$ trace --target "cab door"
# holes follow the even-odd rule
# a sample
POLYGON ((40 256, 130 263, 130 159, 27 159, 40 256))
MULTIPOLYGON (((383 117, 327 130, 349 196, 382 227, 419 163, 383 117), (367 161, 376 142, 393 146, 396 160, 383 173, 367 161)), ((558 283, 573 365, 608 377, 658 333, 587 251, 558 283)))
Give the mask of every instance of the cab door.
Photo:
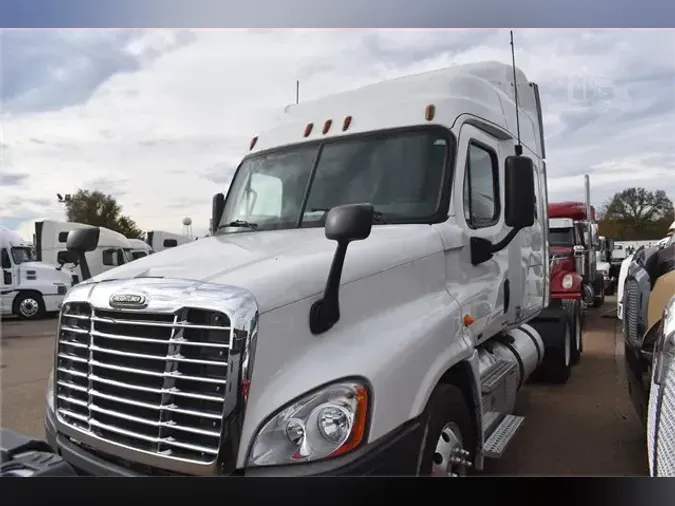
POLYGON ((519 254, 517 259, 510 259, 510 246, 495 253, 491 259, 478 265, 472 265, 470 241, 472 237, 484 238, 495 244, 503 238, 508 231, 504 221, 504 178, 503 163, 505 155, 504 142, 472 125, 465 124, 461 127, 458 143, 456 171, 454 180, 453 203, 456 223, 463 232, 464 244, 458 258, 459 262, 453 266, 457 272, 450 276, 460 281, 454 286, 454 297, 461 302, 463 315, 470 315, 473 320, 470 328, 477 342, 488 338, 501 330, 509 319, 513 307, 511 266, 519 267, 522 262, 519 254))

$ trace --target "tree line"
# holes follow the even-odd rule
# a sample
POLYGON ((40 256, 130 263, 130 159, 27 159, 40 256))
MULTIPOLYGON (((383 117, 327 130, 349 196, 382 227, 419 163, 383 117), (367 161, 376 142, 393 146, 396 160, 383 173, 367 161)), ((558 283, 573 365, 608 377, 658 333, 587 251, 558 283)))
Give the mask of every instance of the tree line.
POLYGON ((640 187, 631 187, 615 194, 602 206, 598 217, 599 233, 617 241, 658 240, 665 236, 668 229, 675 219, 675 214, 673 203, 662 189, 652 192, 640 187))
POLYGON ((123 214, 122 207, 115 198, 98 190, 93 191, 80 189, 64 201, 67 221, 107 228, 120 233, 129 238, 135 238, 144 239, 144 233, 130 217, 123 214))
MULTIPOLYGON (((598 214, 599 234, 621 241, 659 239, 665 236, 668 228, 675 220, 675 214, 673 203, 663 190, 652 192, 640 187, 631 187, 615 194, 603 205, 598 214)), ((98 190, 93 191, 80 189, 65 202, 67 220, 107 228, 118 232, 129 238, 144 238, 144 233, 130 217, 122 213, 122 207, 115 198, 98 190)))

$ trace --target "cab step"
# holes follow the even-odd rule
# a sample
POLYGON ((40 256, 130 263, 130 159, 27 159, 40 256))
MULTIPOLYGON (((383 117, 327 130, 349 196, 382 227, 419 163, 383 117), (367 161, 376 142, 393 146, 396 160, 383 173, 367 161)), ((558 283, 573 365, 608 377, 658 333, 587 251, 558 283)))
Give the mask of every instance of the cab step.
POLYGON ((525 419, 525 417, 513 415, 506 415, 487 440, 484 445, 483 452, 485 458, 497 459, 501 457, 505 451, 508 445, 520 428, 525 419))
POLYGON ((517 363, 509 360, 499 360, 481 379, 481 388, 482 394, 488 394, 495 390, 502 382, 505 377, 517 368, 517 363))

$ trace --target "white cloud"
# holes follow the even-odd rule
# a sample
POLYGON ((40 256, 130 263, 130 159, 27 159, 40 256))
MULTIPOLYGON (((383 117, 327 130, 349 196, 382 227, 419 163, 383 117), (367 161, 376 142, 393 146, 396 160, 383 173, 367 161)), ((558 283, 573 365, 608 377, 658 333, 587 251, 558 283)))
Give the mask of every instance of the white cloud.
MULTIPOLYGON (((145 229, 181 230, 181 218, 191 215, 196 233, 203 232, 208 224, 211 194, 223 190, 227 176, 246 150, 249 139, 274 118, 283 106, 295 100, 295 79, 301 80, 301 101, 388 78, 470 61, 491 60, 510 62, 509 31, 444 31, 402 30, 206 31, 189 32, 148 31, 124 37, 105 36, 106 59, 112 43, 125 58, 133 57, 136 70, 124 67, 92 86, 92 91, 77 103, 44 111, 13 113, 11 97, 3 121, 2 174, 28 175, 3 186, 0 220, 30 238, 34 219, 63 217, 55 193, 70 193, 97 183, 100 189, 115 195, 128 213, 145 229)), ((591 173, 595 204, 631 184, 666 190, 675 200, 675 159, 672 137, 675 126, 675 43, 675 34, 667 31, 591 31, 523 30, 516 32, 517 64, 542 88, 548 144, 550 198, 568 198, 583 188, 583 172, 591 173)), ((72 82, 74 76, 93 72, 98 62, 89 42, 102 34, 93 31, 75 36, 67 34, 70 54, 74 44, 86 55, 52 67, 46 81, 17 95, 16 102, 49 90, 49 80, 72 82)), ((32 47, 39 46, 43 31, 30 34, 32 47)))

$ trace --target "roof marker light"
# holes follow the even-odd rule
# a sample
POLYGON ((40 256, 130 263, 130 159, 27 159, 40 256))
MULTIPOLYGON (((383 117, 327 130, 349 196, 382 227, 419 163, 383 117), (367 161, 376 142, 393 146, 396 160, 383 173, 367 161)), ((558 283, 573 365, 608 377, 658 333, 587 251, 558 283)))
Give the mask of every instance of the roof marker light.
POLYGON ((346 131, 349 127, 351 123, 352 119, 352 117, 350 116, 346 116, 343 122, 342 129, 342 131, 346 131))
POLYGON ((433 120, 435 115, 435 106, 430 104, 426 107, 425 112, 425 118, 428 122, 429 121, 433 120))
POLYGON ((308 137, 310 134, 313 128, 313 123, 308 123, 305 129, 304 133, 304 137, 308 137))
POLYGON ((327 119, 329 120, 326 120, 323 127, 322 132, 324 135, 328 132, 332 124, 332 120, 331 119, 327 119))

